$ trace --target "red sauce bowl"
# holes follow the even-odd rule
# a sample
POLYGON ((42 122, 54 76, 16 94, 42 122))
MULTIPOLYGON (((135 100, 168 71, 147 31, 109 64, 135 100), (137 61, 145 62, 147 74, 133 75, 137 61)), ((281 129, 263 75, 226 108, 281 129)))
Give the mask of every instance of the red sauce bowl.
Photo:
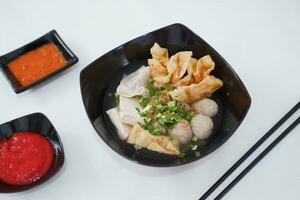
POLYGON ((40 113, 34 113, 16 119, 5 123, 0 125, 0 140, 11 137, 14 133, 21 132, 33 132, 39 134, 48 140, 51 145, 53 149, 53 158, 52 163, 49 168, 48 171, 37 180, 31 183, 23 185, 14 185, 8 184, 0 180, 0 193, 5 193, 18 192, 30 189, 37 186, 41 185, 52 177, 63 167, 64 161, 64 152, 62 143, 58 134, 55 128, 48 118, 44 114, 40 113))

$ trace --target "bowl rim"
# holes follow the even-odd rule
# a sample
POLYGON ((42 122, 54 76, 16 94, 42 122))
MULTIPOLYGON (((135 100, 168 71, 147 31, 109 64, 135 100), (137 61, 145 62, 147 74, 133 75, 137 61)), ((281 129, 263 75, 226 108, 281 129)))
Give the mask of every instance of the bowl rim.
POLYGON ((9 83, 11 87, 14 91, 17 94, 21 93, 47 80, 77 63, 79 59, 78 58, 71 50, 62 39, 59 35, 55 29, 54 29, 49 32, 34 40, 14 50, 1 56, 0 57, 0 69, 5 78, 9 83), (66 64, 56 70, 52 72, 32 83, 28 85, 24 86, 18 86, 13 79, 13 75, 9 73, 8 65, 7 64, 3 59, 8 56, 17 52, 22 52, 12 58, 11 60, 13 60, 20 56, 33 50, 41 46, 43 44, 39 45, 36 45, 41 41, 45 40, 49 43, 51 43, 51 39, 55 38, 60 46, 56 45, 55 46, 63 53, 67 53, 70 55, 70 59, 68 59, 68 60, 64 57, 66 59, 66 64), (38 46, 34 48, 30 47, 33 46, 38 46), (24 49, 29 48, 26 50, 24 49))
MULTIPOLYGON (((44 179, 39 179, 38 181, 23 185, 18 186, 8 184, 0 180, 2 184, 14 187, 15 186, 17 190, 11 191, 1 191, 0 189, 0 194, 3 193, 3 194, 8 193, 14 193, 26 191, 37 187, 47 182, 51 179, 63 168, 65 161, 65 156, 63 144, 58 132, 57 131, 53 124, 49 119, 47 116, 40 112, 36 112, 34 113, 28 114, 14 119, 0 124, 0 127, 6 124, 11 124, 18 120, 31 117, 34 116, 39 116, 48 122, 53 128, 55 135, 56 136, 58 145, 59 145, 60 152, 59 156, 54 154, 53 162, 54 161, 55 157, 61 159, 61 164, 54 170, 44 179)), ((46 136, 38 132, 35 132, 40 135, 41 135, 46 138, 53 148, 53 144, 50 139, 46 136)), ((52 163, 49 169, 48 168, 48 172, 52 169, 53 169, 53 163, 52 163)), ((45 174, 46 176, 47 172, 41 177, 42 178, 45 174)))
POLYGON ((183 165, 198 161, 212 153, 224 144, 233 134, 239 127, 244 120, 252 104, 252 100, 250 95, 247 89, 241 79, 228 62, 224 59, 222 55, 217 52, 214 48, 203 39, 199 36, 193 31, 183 24, 181 23, 174 23, 154 30, 130 40, 105 53, 96 59, 81 70, 79 79, 82 102, 86 112, 86 114, 89 120, 97 134, 105 143, 108 146, 116 153, 121 156, 131 161, 145 166, 156 167, 174 167, 183 165), (181 163, 173 163, 161 164, 145 162, 138 160, 132 158, 126 155, 114 148, 110 144, 104 137, 101 133, 99 133, 94 124, 88 113, 87 107, 86 106, 86 102, 84 98, 83 80, 84 73, 90 68, 98 61, 106 57, 111 55, 114 51, 120 49, 128 43, 132 42, 136 40, 144 37, 155 32, 157 32, 167 28, 173 27, 174 26, 178 26, 185 31, 191 32, 197 41, 201 41, 207 46, 215 53, 217 54, 220 59, 224 62, 227 68, 229 69, 240 84, 242 89, 245 93, 245 95, 249 101, 249 102, 240 120, 237 124, 235 128, 229 131, 227 135, 228 135, 226 139, 221 142, 217 147, 211 149, 207 154, 196 159, 192 159, 181 163))

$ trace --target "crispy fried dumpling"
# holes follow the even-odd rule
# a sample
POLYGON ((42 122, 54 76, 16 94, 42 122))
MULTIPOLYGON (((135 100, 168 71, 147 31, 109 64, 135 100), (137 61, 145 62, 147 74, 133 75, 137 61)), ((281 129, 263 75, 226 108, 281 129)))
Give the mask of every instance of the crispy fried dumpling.
POLYGON ((199 59, 196 65, 193 70, 193 73, 194 83, 198 83, 202 81, 205 77, 207 77, 214 68, 215 64, 209 55, 207 55, 199 59))
POLYGON ((174 90, 169 92, 172 98, 177 100, 181 102, 190 103, 191 103, 197 100, 205 97, 209 95, 221 87, 222 87, 223 83, 221 80, 211 75, 205 77, 200 83, 196 84, 192 84, 188 86, 182 86, 176 87, 178 88, 174 90))
POLYGON ((129 134, 127 141, 128 143, 136 145, 139 147, 143 147, 148 149, 154 151, 162 153, 174 155, 178 155, 180 153, 179 148, 179 144, 177 140, 175 138, 171 139, 167 136, 155 136, 151 135, 148 131, 143 129, 140 125, 136 124, 132 129, 129 134))
POLYGON ((147 93, 146 85, 148 80, 150 77, 150 68, 148 67, 142 66, 142 67, 138 69, 138 70, 124 77, 117 88, 117 94, 124 97, 131 97, 139 95, 145 95, 145 93, 147 93))
POLYGON ((148 64, 151 70, 151 75, 152 77, 163 76, 166 74, 167 74, 167 68, 161 64, 158 60, 154 59, 148 59, 148 64))
POLYGON ((133 98, 129 98, 121 96, 119 98, 119 114, 121 122, 127 124, 134 126, 136 123, 143 123, 143 119, 142 118, 139 114, 137 110, 137 108, 141 110, 142 110, 141 106, 139 104, 137 99, 133 98))
POLYGON ((168 49, 160 47, 158 43, 154 43, 154 44, 150 50, 150 52, 152 56, 152 58, 158 61, 159 61, 159 62, 162 66, 166 67, 169 59, 168 50, 168 49))
POLYGON ((152 77, 156 83, 156 84, 158 87, 162 86, 167 83, 169 83, 172 77, 172 76, 178 69, 177 70, 178 66, 177 63, 175 61, 173 63, 173 59, 174 60, 176 59, 172 56, 167 65, 167 74, 166 74, 159 76, 154 76, 152 77))
POLYGON ((206 77, 207 77, 214 68, 215 64, 209 55, 204 56, 198 60, 192 57, 192 51, 183 51, 179 52, 174 55, 169 59, 168 57, 168 53, 167 49, 160 47, 156 42, 151 49, 152 59, 148 59, 148 63, 150 67, 151 71, 151 76, 155 81, 157 86, 161 86, 167 83, 169 83, 174 87, 182 86, 187 85, 194 83, 196 84, 202 81, 206 77))
POLYGON ((130 131, 132 128, 133 127, 126 124, 123 124, 120 119, 118 111, 116 107, 114 108, 112 108, 105 112, 108 114, 108 115, 112 123, 113 123, 117 130, 118 135, 121 140, 126 140, 130 131))
MULTIPOLYGON (((152 67, 151 70, 152 70, 151 75, 157 84, 162 86, 166 83, 176 84, 184 75, 187 71, 187 69, 191 67, 192 65, 191 58, 192 60, 192 52, 190 51, 183 51, 177 53, 170 58, 167 64, 167 72, 163 74, 159 74, 155 73, 154 72, 158 71, 158 67, 152 67)), ((151 67, 152 62, 148 62, 151 67)))
POLYGON ((187 71, 187 75, 185 76, 181 79, 175 83, 172 84, 173 87, 181 86, 185 85, 189 85, 189 84, 193 83, 193 71, 196 64, 198 60, 194 58, 191 58, 190 60, 190 64, 188 66, 187 71))
POLYGON ((191 65, 192 51, 182 51, 175 54, 175 55, 171 57, 168 63, 168 65, 172 65, 176 66, 176 70, 172 75, 172 77, 170 81, 171 85, 173 83, 175 83, 181 79, 186 72, 187 70, 191 65))

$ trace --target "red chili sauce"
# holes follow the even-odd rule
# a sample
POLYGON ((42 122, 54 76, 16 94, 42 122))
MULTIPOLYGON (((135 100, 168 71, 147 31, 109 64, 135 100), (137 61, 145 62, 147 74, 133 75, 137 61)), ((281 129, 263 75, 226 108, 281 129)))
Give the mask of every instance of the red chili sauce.
POLYGON ((52 163, 53 159, 53 150, 52 146, 45 137, 33 132, 18 132, 13 134, 10 138, 6 138, 0 141, 0 180, 8 184, 15 185, 25 185, 33 182, 41 178, 49 169, 52 163))
POLYGON ((44 77, 62 67, 67 63, 63 55, 56 46, 52 43, 47 43, 18 57, 14 60, 8 63, 9 70, 17 80, 21 86, 26 86, 44 77))

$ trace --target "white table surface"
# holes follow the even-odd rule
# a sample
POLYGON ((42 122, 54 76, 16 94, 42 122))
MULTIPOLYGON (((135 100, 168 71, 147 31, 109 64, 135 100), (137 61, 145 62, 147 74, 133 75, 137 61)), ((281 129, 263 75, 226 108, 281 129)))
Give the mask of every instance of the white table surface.
MULTIPOLYGON (((75 200, 87 199, 92 200, 105 199, 173 199, 197 199, 253 144, 285 113, 300 99, 300 67, 299 63, 300 41, 300 1, 241 1, 237 0, 177 1, 136 1, 64 0, 51 1, 27 0, 0 0, 0 55, 4 54, 33 40, 51 30, 56 29, 63 39, 79 58, 78 64, 45 84, 32 90, 16 95, 2 75, 0 75, 0 123, 37 111, 46 114, 54 124, 59 132, 65 148, 66 161, 63 170, 46 184, 29 191, 13 194, 0 194, 0 200, 21 200, 25 199, 36 200, 70 199, 75 200), (79 74, 82 69, 98 57, 117 46, 143 34, 176 22, 183 23, 202 37, 216 49, 233 67, 245 84, 252 98, 252 104, 248 114, 237 131, 222 147, 203 159, 183 166, 168 168, 155 168, 138 165, 123 158, 111 150, 98 136, 89 122, 82 103, 79 86, 79 74)), ((228 193, 224 199, 300 199, 300 159, 299 155, 300 127, 297 128, 289 135, 228 193)))

